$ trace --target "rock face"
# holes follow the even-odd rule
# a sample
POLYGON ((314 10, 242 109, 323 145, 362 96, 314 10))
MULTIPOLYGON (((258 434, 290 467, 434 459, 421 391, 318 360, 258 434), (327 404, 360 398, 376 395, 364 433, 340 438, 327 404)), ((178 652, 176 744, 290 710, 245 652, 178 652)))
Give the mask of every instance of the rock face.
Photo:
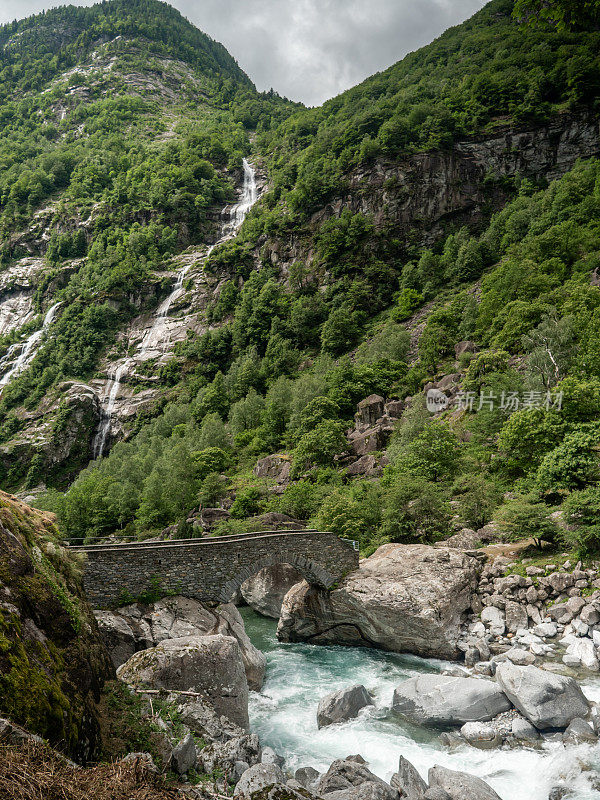
POLYGON ((303 579, 298 570, 291 565, 282 563, 263 568, 254 576, 246 580, 241 587, 241 594, 247 604, 257 612, 267 617, 279 619, 282 604, 285 596, 292 587, 303 579))
POLYGON ((364 685, 357 685, 334 692, 322 698, 318 705, 317 716, 318 727, 321 728, 331 724, 343 722, 356 717, 361 709, 374 704, 373 703, 364 685))
POLYGON ((476 559, 460 551, 419 545, 388 544, 381 547, 343 580, 338 588, 328 593, 310 586, 304 582, 293 587, 284 599, 277 634, 281 641, 307 641, 317 644, 335 644, 378 647, 392 652, 408 652, 430 657, 453 658, 457 657, 461 623, 470 606, 471 593, 476 585, 480 568, 476 559))
POLYGON ((155 646, 164 640, 219 633, 225 636, 233 636, 240 646, 249 688, 258 691, 263 685, 266 657, 252 644, 245 631, 243 620, 234 604, 223 604, 213 611, 194 599, 178 596, 164 599, 148 606, 136 603, 114 611, 96 611, 95 615, 116 669, 124 663, 136 652, 155 646))
POLYGON ((447 769, 437 764, 429 770, 428 776, 430 787, 438 787, 446 791, 452 800, 487 800, 502 800, 499 796, 489 785, 479 778, 468 774, 447 769))
POLYGON ((532 666, 521 667, 507 662, 498 665, 495 677, 505 693, 514 705, 538 730, 559 729, 566 728, 573 719, 587 716, 590 706, 579 686, 573 678, 551 673, 532 666))
POLYGON ((433 675, 426 674, 409 679, 395 689, 392 705, 393 711, 418 724, 441 728, 460 726, 467 722, 484 722, 511 708, 511 704, 502 690, 495 682, 481 679, 433 675))
POLYGON ((114 672, 81 585, 79 565, 74 556, 62 547, 53 516, 31 508, 10 495, 0 492, 0 715, 42 736, 77 760, 83 761, 95 757, 100 741, 97 703, 104 681, 114 677, 114 672))
POLYGON ((185 691, 190 690, 205 694, 217 713, 224 715, 245 730, 249 728, 248 711, 248 687, 240 647, 234 638, 218 634, 166 640, 155 647, 136 653, 118 669, 117 674, 122 681, 134 685, 185 691))

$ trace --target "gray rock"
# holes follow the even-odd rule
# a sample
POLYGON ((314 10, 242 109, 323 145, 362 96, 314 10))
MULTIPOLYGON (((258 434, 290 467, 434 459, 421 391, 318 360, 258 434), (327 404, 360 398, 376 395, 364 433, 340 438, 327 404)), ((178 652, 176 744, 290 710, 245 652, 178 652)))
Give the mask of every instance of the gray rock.
POLYGON ((225 716, 245 730, 249 729, 248 710, 248 686, 241 651, 237 641, 232 637, 217 635, 208 635, 166 640, 155 647, 136 653, 116 671, 120 680, 136 686, 174 690, 192 690, 206 694, 217 714, 225 716))
POLYGON ((587 716, 590 708, 589 704, 576 681, 572 678, 551 673, 533 666, 521 667, 505 661, 497 666, 496 679, 506 695, 520 712, 539 730, 546 730, 554 728, 565 728, 574 718, 587 716))
POLYGON ((511 734, 515 739, 525 741, 534 741, 539 739, 539 734, 536 728, 527 720, 521 717, 518 717, 513 720, 511 727, 511 734))
POLYGON ((497 683, 483 679, 471 678, 458 678, 429 674, 424 674, 409 679, 395 689, 392 705, 393 711, 417 723, 434 727, 444 728, 462 725, 467 722, 478 722, 489 721, 498 714, 511 708, 511 704, 497 683))
POLYGON ((196 766, 197 757, 196 752, 196 746, 195 741, 191 733, 190 733, 175 746, 171 755, 171 763, 172 767, 179 775, 183 775, 196 766))
POLYGON ((179 703, 177 710, 180 719, 189 729, 207 742, 223 742, 233 738, 238 738, 245 735, 246 731, 223 715, 218 715, 209 703, 201 698, 190 698, 179 695, 173 695, 173 703, 179 703))
POLYGON ((415 767, 406 759, 401 755, 399 761, 398 772, 393 775, 390 781, 390 785, 397 790, 403 800, 422 800, 424 792, 427 790, 427 785, 421 777, 415 767))
POLYGON ((524 666, 530 665, 535 663, 535 656, 531 653, 529 651, 518 648, 514 648, 507 651, 505 655, 508 660, 517 665, 524 666))
POLYGON ((299 768, 294 772, 294 777, 304 788, 309 789, 314 782, 319 778, 320 774, 317 770, 309 766, 299 768))
POLYGON ((452 800, 451 796, 442 788, 438 786, 434 787, 429 787, 423 796, 423 800, 452 800))
POLYGON ((241 587, 241 594, 248 605, 263 616, 279 619, 283 600, 288 591, 296 584, 302 581, 302 575, 296 568, 289 564, 278 564, 263 568, 255 575, 245 581, 241 587))
POLYGON ((528 620, 526 609, 518 603, 510 601, 506 601, 505 608, 506 627, 509 632, 515 633, 522 628, 527 628, 528 620))
POLYGON ((359 684, 336 691, 322 698, 319 703, 317 713, 317 719, 318 727, 321 728, 331 724, 343 722, 356 717, 361 709, 374 704, 371 699, 366 689, 363 685, 359 684))
POLYGON ((286 779, 280 768, 274 764, 255 764, 243 773, 236 785, 234 791, 234 798, 251 798, 254 793, 267 787, 277 784, 285 784, 286 779))
POLYGON ((159 772, 150 753, 144 752, 133 752, 128 754, 123 758, 121 759, 119 763, 128 764, 133 764, 142 769, 143 771, 158 774, 159 772))
POLYGON ((234 604, 230 603, 217 606, 217 624, 215 632, 227 636, 234 636, 240 648, 249 689, 259 692, 262 687, 266 668, 266 655, 253 645, 245 630, 244 622, 238 610, 234 604))
POLYGON ((373 645, 392 652, 410 652, 418 655, 452 659, 459 656, 458 642, 465 613, 470 609, 472 595, 477 585, 481 566, 477 559, 457 549, 419 545, 386 544, 382 546, 370 557, 362 561, 359 569, 348 575, 337 588, 329 592, 310 586, 304 582, 293 587, 284 599, 277 634, 281 641, 309 641, 315 644, 373 645))
MULTIPOLYGON (((382 800, 397 800, 397 791, 372 773, 365 764, 345 759, 340 759, 333 762, 327 772, 321 777, 316 785, 316 793, 321 796, 352 789, 369 783, 378 785, 377 794, 382 800)), ((337 800, 334 796, 328 800, 337 800)))
POLYGON ((235 761, 233 768, 233 776, 236 783, 237 783, 243 774, 245 772, 251 767, 247 762, 241 761, 235 761))
POLYGON ((579 718, 575 718, 570 723, 563 735, 563 739, 567 742, 597 742, 597 736, 592 727, 583 719, 579 718))
POLYGON ((557 635, 557 626, 555 622, 543 622, 533 627, 533 633, 538 636, 543 637, 547 637, 552 638, 557 635))
MULTIPOLYGON (((390 787, 383 783, 366 782, 360 785, 343 790, 331 792, 326 795, 327 800, 390 800, 390 787)), ((397 799, 397 793, 392 789, 393 795, 397 799)))
POLYGON ((501 745, 502 741, 502 736, 496 731, 492 725, 478 722, 468 722, 461 727, 460 733, 469 744, 479 749, 486 750, 493 749, 501 745))
POLYGON ((463 772, 453 771, 435 764, 429 771, 428 775, 430 787, 439 787, 446 791, 452 800, 487 800, 501 800, 498 794, 486 783, 481 779, 463 772))
POLYGON ((276 753, 272 748, 268 747, 264 747, 262 751, 261 763, 266 764, 274 764, 281 768, 282 768, 285 762, 284 758, 276 753))
POLYGON ((249 734, 241 737, 224 742, 217 742, 207 746, 201 750, 198 757, 204 771, 209 774, 218 770, 227 774, 233 774, 236 762, 245 762, 251 766, 259 764, 261 755, 261 749, 258 737, 254 734, 249 734))

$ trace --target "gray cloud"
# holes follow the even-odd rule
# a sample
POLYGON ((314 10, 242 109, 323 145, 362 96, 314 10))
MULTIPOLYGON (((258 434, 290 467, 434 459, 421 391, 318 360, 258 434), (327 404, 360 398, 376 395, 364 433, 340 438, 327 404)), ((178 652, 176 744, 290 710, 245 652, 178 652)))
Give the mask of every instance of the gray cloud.
MULTIPOLYGON (((410 52, 431 41, 450 26, 460 23, 482 7, 486 0, 172 0, 171 4, 202 30, 224 44, 260 89, 273 88, 287 97, 313 105, 318 104, 394 63, 410 52)), ((33 13, 55 4, 37 0, 0 0, 0 21, 4 22, 33 13)), ((76 5, 92 5, 91 0, 80 0, 76 5)))

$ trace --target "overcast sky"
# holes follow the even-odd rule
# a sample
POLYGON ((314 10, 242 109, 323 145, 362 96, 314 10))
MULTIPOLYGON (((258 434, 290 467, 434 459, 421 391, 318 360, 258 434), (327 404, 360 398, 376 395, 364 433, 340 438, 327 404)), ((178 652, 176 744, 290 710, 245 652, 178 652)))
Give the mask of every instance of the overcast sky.
MULTIPOLYGON (((310 105, 316 105, 396 62, 406 54, 431 41, 450 26, 460 23, 482 7, 487 0, 172 0, 171 4, 199 28, 224 44, 261 91, 272 87, 283 95, 310 105)), ((50 0, 0 0, 0 23, 20 18, 61 3, 50 0)), ((91 5, 93 0, 75 0, 75 5, 91 5)))

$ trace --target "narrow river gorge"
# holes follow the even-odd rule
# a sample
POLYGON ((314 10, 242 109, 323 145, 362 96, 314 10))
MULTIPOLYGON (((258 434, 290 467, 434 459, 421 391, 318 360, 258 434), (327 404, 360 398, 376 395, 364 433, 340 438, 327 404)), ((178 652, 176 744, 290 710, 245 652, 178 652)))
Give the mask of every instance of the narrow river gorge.
MULTIPOLYGON (((334 759, 358 753, 366 759, 372 772, 388 781, 397 768, 399 755, 404 755, 426 778, 428 769, 435 764, 477 775, 489 783, 504 800, 547 800, 551 789, 562 780, 578 792, 572 797, 582 800, 598 799, 598 792, 590 787, 586 772, 600 770, 600 752, 597 745, 564 746, 561 741, 548 741, 540 748, 497 749, 485 751, 466 745, 450 748, 441 744, 438 733, 408 724, 389 713, 394 688, 405 679, 424 672, 437 672, 449 665, 445 662, 358 648, 313 646, 304 644, 281 644, 276 637, 276 622, 260 616, 247 607, 240 609, 252 642, 267 655, 266 679, 261 693, 251 693, 250 708, 251 730, 259 735, 262 744, 269 746, 286 758, 286 766, 293 771, 301 766, 311 766, 323 773, 334 759), (360 682, 373 694, 375 705, 352 721, 318 730, 316 712, 319 699, 330 692, 360 682)), ((582 687, 589 700, 600 701, 600 678, 582 680, 582 687)))

